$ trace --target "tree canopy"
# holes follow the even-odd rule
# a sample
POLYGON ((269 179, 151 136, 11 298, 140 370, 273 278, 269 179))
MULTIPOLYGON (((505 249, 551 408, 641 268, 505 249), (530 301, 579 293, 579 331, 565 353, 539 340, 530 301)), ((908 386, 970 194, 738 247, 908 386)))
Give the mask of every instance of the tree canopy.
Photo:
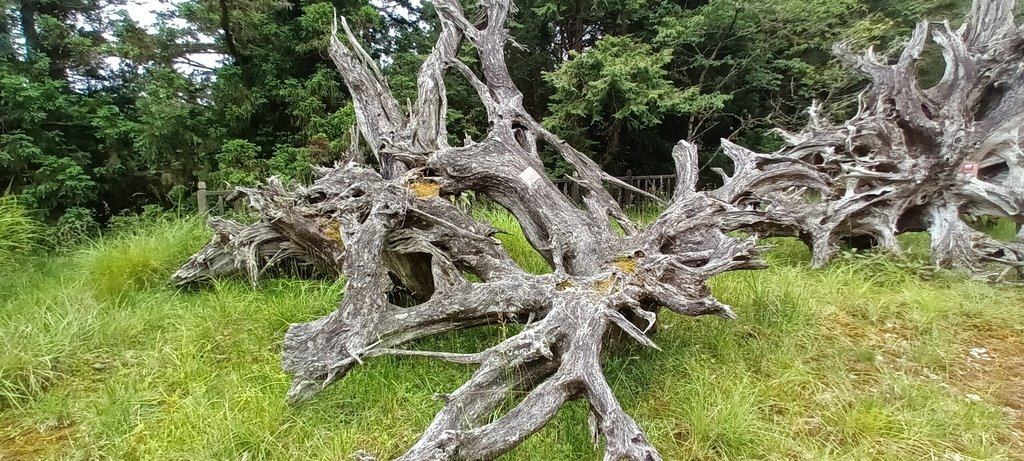
MULTIPOLYGON (((274 173, 286 180, 308 181, 312 165, 335 162, 349 145, 355 115, 351 100, 326 51, 333 12, 343 15, 372 58, 385 64, 383 72, 395 93, 415 100, 417 71, 441 27, 430 2, 342 0, 180 0, 158 14, 154 24, 141 25, 126 12, 127 0, 2 0, 0 28, 0 185, 52 222, 68 214, 100 220, 148 204, 186 204, 200 179, 216 187, 252 184, 274 173)), ((669 173, 671 147, 681 138, 701 144, 703 163, 718 163, 718 138, 726 137, 756 149, 773 149, 780 141, 765 133, 773 126, 797 128, 806 121, 805 109, 814 98, 830 102, 826 107, 850 111, 861 83, 831 55, 830 48, 841 36, 886 51, 921 18, 960 18, 964 5, 952 0, 752 0, 664 0, 609 2, 586 0, 522 0, 508 25, 514 40, 506 55, 514 79, 525 95, 524 107, 553 131, 574 143, 612 173, 669 173)), ((449 75, 449 136, 474 137, 486 131, 486 115, 466 79, 449 75)), ((549 174, 560 175, 569 167, 551 157, 549 174)), ((472 53, 463 49, 464 61, 473 65, 472 53)))

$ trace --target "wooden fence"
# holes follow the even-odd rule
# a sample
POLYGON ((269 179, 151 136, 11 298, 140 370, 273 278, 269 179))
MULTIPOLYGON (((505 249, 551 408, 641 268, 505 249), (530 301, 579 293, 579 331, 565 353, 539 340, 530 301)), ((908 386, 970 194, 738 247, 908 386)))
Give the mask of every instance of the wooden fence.
MULTIPOLYGON (((627 169, 627 175, 615 178, 633 187, 658 197, 665 198, 670 197, 674 190, 676 182, 676 175, 632 175, 627 169)), ((610 191, 619 204, 624 207, 638 205, 650 199, 630 190, 612 185, 610 191)), ((579 185, 568 179, 555 179, 554 183, 561 192, 579 203, 581 195, 579 185)))
MULTIPOLYGON (((631 186, 655 196, 665 198, 670 197, 674 190, 676 183, 676 175, 631 175, 628 170, 626 176, 616 178, 631 186)), ((208 190, 205 182, 201 180, 198 184, 197 199, 198 209, 201 214, 214 213, 221 215, 229 208, 226 202, 226 197, 231 194, 234 190, 208 190)), ((648 200, 646 197, 621 187, 611 186, 610 191, 620 205, 624 207, 638 205, 648 200)), ((579 185, 568 179, 557 179, 553 181, 556 187, 564 194, 578 203, 581 199, 581 191, 579 185)), ((235 209, 240 209, 240 205, 236 204, 235 209)))
POLYGON ((197 199, 198 209, 200 214, 204 214, 211 213, 210 205, 211 201, 215 201, 216 214, 223 215, 227 208, 226 197, 235 191, 233 190, 208 190, 205 181, 198 181, 197 199))

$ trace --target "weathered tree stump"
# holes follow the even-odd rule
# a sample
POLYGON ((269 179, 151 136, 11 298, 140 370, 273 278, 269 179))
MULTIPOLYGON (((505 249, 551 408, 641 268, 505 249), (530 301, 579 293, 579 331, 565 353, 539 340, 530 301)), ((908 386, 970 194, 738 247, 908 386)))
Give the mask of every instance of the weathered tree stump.
MULTIPOLYGON (((842 124, 832 124, 819 116, 821 106, 810 108, 810 122, 801 133, 779 132, 789 145, 768 158, 801 160, 826 176, 826 187, 819 196, 773 194, 754 185, 736 190, 726 201, 743 195, 756 197, 759 206, 784 207, 795 222, 779 232, 810 237, 815 266, 823 265, 836 254, 840 241, 870 240, 873 244, 899 254, 896 235, 905 231, 930 231, 932 260, 935 265, 960 269, 991 280, 999 279, 1011 269, 1024 267, 1024 246, 1019 242, 999 242, 968 226, 964 218, 1003 217, 1024 224, 1024 153, 1021 149, 1024 114, 1024 38, 1013 20, 1013 0, 976 0, 962 26, 955 30, 947 23, 920 22, 900 56, 891 63, 871 50, 856 55, 845 43, 835 46, 834 52, 869 78, 872 84, 860 95, 858 114, 842 124), (944 77, 926 89, 921 83, 916 67, 929 37, 941 49, 945 64, 944 77)), ((726 143, 725 148, 735 157, 750 157, 741 147, 726 143)))
POLYGON ((936 257, 964 264, 981 256, 1019 263, 1022 252, 978 238, 956 215, 967 207, 1020 217, 1019 120, 1024 85, 1007 85, 1020 79, 1019 60, 999 63, 1020 48, 1020 37, 1009 18, 1010 2, 977 2, 967 25, 957 33, 941 25, 936 33, 953 66, 946 80, 929 90, 917 90, 910 70, 930 25, 923 22, 899 64, 886 67, 872 54, 853 60, 875 78, 856 119, 836 128, 813 116, 808 131, 788 137, 794 146, 773 155, 760 155, 727 143, 726 150, 737 166, 719 190, 696 191, 697 147, 682 141, 673 151, 678 177, 677 189, 658 220, 642 229, 630 222, 602 183, 628 187, 601 171, 593 161, 544 128, 526 112, 504 61, 510 0, 483 0, 479 23, 470 22, 457 0, 436 0, 442 31, 419 72, 419 98, 404 111, 378 70, 342 20, 343 38, 333 32, 330 52, 354 100, 361 139, 377 159, 379 171, 354 162, 318 171, 319 177, 310 187, 286 187, 273 178, 263 187, 238 190, 261 217, 250 227, 214 219, 214 238, 173 276, 180 285, 243 270, 255 284, 263 270, 281 261, 293 261, 347 279, 346 291, 336 311, 316 321, 291 325, 283 343, 283 368, 294 377, 287 399, 297 401, 309 398, 362 362, 380 355, 414 355, 473 365, 477 370, 465 384, 441 398, 446 403, 420 438, 399 460, 493 460, 544 426, 568 399, 587 400, 594 443, 603 443, 605 460, 653 461, 662 458, 613 395, 600 367, 603 338, 617 330, 646 346, 657 347, 647 334, 657 319, 649 306, 661 306, 677 314, 734 317, 732 309, 713 298, 705 282, 716 273, 764 267, 755 238, 730 235, 729 231, 788 232, 812 241, 816 263, 824 263, 835 251, 837 238, 866 234, 893 249, 895 232, 928 225, 936 234, 936 257), (484 194, 516 216, 529 242, 549 263, 553 273, 537 276, 521 269, 492 235, 496 232, 445 198, 466 190, 484 194), (470 82, 486 109, 491 124, 484 139, 448 144, 444 72, 453 69, 470 82), (470 354, 400 349, 417 338, 501 321, 522 322, 523 331, 485 350, 470 354), (566 197, 544 173, 538 145, 547 145, 574 167, 581 205, 566 197), (477 49, 480 66, 475 70, 455 57, 463 40, 477 49), (511 389, 526 391, 524 399, 493 421, 511 389), (957 172, 966 159, 977 159, 984 173, 972 180, 957 172))

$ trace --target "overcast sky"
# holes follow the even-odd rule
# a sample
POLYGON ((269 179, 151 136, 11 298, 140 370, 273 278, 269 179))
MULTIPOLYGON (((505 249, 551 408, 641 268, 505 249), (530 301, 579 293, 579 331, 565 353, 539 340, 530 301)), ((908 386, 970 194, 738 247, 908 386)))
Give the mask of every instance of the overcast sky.
POLYGON ((129 0, 128 4, 123 7, 135 21, 139 22, 142 26, 147 27, 153 25, 156 19, 154 12, 169 10, 174 6, 169 2, 162 3, 157 0, 129 0))
MULTIPOLYGON (((148 28, 154 25, 156 21, 156 13, 163 11, 168 11, 174 8, 174 4, 178 3, 182 0, 128 0, 127 4, 121 8, 127 11, 131 18, 140 24, 140 26, 148 28)), ((188 58, 207 67, 217 67, 222 56, 218 54, 192 54, 188 58)), ((180 71, 188 72, 196 69, 186 64, 179 64, 175 66, 180 71)))
MULTIPOLYGON (((127 11, 131 18, 138 22, 143 27, 149 27, 154 25, 156 21, 156 13, 162 11, 168 11, 174 8, 175 4, 179 3, 184 0, 129 0, 125 6, 121 7, 127 11)), ((217 66, 222 56, 214 54, 208 54, 204 55, 193 55, 189 58, 204 65, 213 67, 217 66)), ((398 13, 409 16, 407 12, 402 8, 398 8, 398 13)), ((383 0, 370 0, 375 5, 383 4, 383 0)), ((411 3, 418 6, 421 2, 418 0, 413 0, 411 3)), ((188 69, 191 66, 183 65, 180 70, 188 69)))

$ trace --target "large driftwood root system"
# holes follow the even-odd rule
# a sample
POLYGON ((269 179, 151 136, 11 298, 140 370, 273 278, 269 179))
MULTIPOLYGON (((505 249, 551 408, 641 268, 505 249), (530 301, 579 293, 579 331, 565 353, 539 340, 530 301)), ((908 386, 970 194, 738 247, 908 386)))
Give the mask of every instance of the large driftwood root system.
MULTIPOLYGON (((869 50, 859 55, 842 43, 833 52, 870 79, 870 86, 860 95, 858 114, 842 124, 831 123, 820 116, 821 106, 811 107, 809 125, 799 133, 780 132, 788 146, 767 158, 790 159, 811 165, 826 177, 826 188, 818 195, 776 195, 755 185, 735 190, 729 201, 744 194, 759 206, 783 207, 794 222, 775 231, 801 236, 812 245, 814 265, 821 266, 835 255, 841 242, 869 239, 873 244, 899 254, 898 233, 929 230, 933 264, 955 268, 994 280, 1024 266, 1024 241, 999 242, 967 225, 978 217, 1000 217, 1024 224, 1024 152, 1022 148, 1024 117, 1024 38, 1013 18, 1013 0, 976 0, 962 26, 954 30, 949 23, 920 22, 902 53, 891 61, 869 50), (925 88, 916 69, 929 39, 941 49, 946 71, 938 82, 925 88)), ((725 143, 726 152, 743 153, 742 147, 725 143)))
MULTIPOLYGON (((934 89, 906 91, 904 58, 894 67, 881 65, 871 54, 856 61, 876 79, 857 118, 838 128, 813 117, 809 130, 790 136, 793 147, 770 156, 725 144, 736 166, 719 190, 696 191, 697 148, 682 141, 673 151, 679 186, 662 214, 644 229, 632 224, 605 188, 606 183, 627 188, 528 115, 504 61, 510 0, 483 0, 478 23, 470 22, 457 0, 437 0, 442 31, 419 73, 419 98, 404 110, 343 20, 333 35, 330 52, 355 102, 359 138, 377 160, 379 170, 353 161, 318 171, 319 178, 309 187, 287 187, 272 178, 266 185, 237 191, 259 213, 260 221, 248 226, 213 218, 214 238, 173 276, 178 285, 242 272, 255 283, 267 268, 286 261, 347 280, 345 294, 337 309, 320 320, 290 326, 283 344, 283 368, 294 377, 288 396, 292 402, 309 398, 364 361, 380 355, 424 356, 477 367, 464 385, 441 397, 445 404, 417 442, 397 460, 492 460, 543 427, 569 399, 586 399, 595 444, 603 444, 604 460, 654 461, 662 459, 639 425, 622 409, 605 380, 600 351, 609 333, 623 334, 646 346, 657 347, 647 334, 656 322, 654 305, 682 315, 734 316, 732 309, 713 298, 705 282, 717 273, 764 267, 755 238, 737 236, 733 230, 798 234, 812 242, 817 263, 834 254, 837 238, 867 233, 888 247, 912 210, 937 233, 938 256, 965 264, 982 256, 1013 264, 1023 259, 1018 248, 982 239, 958 219, 965 206, 1020 217, 1020 179, 1019 134, 1008 126, 1023 115, 1006 112, 1024 85, 997 87, 1001 98, 972 94, 956 104, 948 101, 966 79, 1019 80, 1020 67, 988 63, 983 69, 969 50, 1000 41, 983 59, 998 60, 1020 49, 1018 32, 1000 20, 1009 8, 1006 2, 978 3, 967 26, 957 33, 940 26, 937 35, 959 67, 934 89), (539 276, 520 269, 494 236, 496 232, 447 199, 466 190, 483 194, 516 216, 530 244, 546 259, 553 272, 539 276), (468 80, 487 109, 490 126, 485 138, 451 146, 445 126, 446 98, 443 75, 452 70, 468 80), (402 349, 410 341, 439 333, 506 321, 523 323, 522 331, 485 350, 470 354, 402 349), (576 170, 573 179, 584 193, 580 205, 564 196, 546 176, 538 151, 544 145, 558 153, 576 170), (981 155, 982 176, 969 182, 955 172, 969 155, 981 155), (480 64, 474 69, 455 58, 463 41, 476 48, 480 64), (510 389, 524 392, 523 399, 498 417, 510 389), (977 30, 981 21, 996 21, 998 33, 977 30), (982 100, 985 118, 967 109, 982 100), (980 136, 979 123, 997 126, 980 136), (957 233, 970 236, 969 244, 957 243, 957 233)), ((907 53, 911 61, 930 26, 921 25, 907 53)))

